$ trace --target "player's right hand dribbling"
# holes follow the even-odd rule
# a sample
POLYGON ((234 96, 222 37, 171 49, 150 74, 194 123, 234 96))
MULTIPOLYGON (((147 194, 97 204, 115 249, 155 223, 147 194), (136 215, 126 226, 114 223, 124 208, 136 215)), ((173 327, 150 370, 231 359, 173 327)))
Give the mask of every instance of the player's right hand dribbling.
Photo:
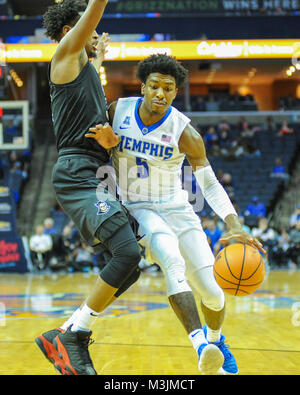
POLYGON ((90 133, 85 134, 86 139, 87 138, 92 138, 97 141, 97 143, 106 149, 110 149, 117 146, 120 143, 121 139, 118 135, 116 135, 111 127, 107 122, 104 126, 101 124, 97 125, 93 128, 90 128, 89 131, 90 133))

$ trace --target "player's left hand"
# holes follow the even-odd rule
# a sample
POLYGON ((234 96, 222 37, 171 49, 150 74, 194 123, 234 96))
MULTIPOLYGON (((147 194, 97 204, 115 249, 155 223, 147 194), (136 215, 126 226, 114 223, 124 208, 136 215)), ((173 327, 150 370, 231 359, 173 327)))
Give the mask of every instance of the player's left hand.
POLYGON ((235 239, 243 243, 248 244, 257 249, 264 254, 266 254, 266 249, 265 251, 263 247, 259 240, 253 237, 247 232, 242 229, 237 228, 239 229, 232 229, 225 234, 225 235, 220 238, 220 243, 225 244, 234 239, 235 239))
POLYGON ((108 51, 108 48, 110 39, 109 34, 104 32, 101 36, 98 42, 97 49, 97 58, 98 62, 103 62, 108 51))
POLYGON ((120 137, 116 135, 111 127, 107 122, 104 126, 102 124, 96 125, 96 127, 88 129, 90 133, 86 133, 85 136, 87 138, 92 138, 97 141, 97 143, 106 149, 110 149, 117 146, 120 143, 121 139, 120 137))

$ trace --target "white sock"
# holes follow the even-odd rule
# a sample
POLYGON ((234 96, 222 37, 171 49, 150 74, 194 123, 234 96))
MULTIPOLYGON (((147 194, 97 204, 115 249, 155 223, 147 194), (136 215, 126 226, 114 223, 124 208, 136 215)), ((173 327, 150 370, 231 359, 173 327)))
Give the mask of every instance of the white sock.
POLYGON ((79 312, 73 323, 71 330, 72 332, 81 330, 88 331, 89 331, 95 321, 96 317, 97 319, 99 315, 100 314, 95 311, 89 308, 87 304, 85 304, 79 312))
POLYGON ((78 308, 66 322, 61 326, 59 327, 65 331, 67 330, 69 326, 73 324, 75 320, 78 316, 80 311, 80 308, 78 308))
POLYGON ((207 326, 207 341, 212 343, 217 342, 220 340, 221 333, 221 329, 215 330, 213 330, 207 326))
POLYGON ((199 328, 193 331, 188 335, 190 340, 192 343, 193 347, 196 351, 197 352, 200 345, 204 343, 207 343, 203 330, 199 328))

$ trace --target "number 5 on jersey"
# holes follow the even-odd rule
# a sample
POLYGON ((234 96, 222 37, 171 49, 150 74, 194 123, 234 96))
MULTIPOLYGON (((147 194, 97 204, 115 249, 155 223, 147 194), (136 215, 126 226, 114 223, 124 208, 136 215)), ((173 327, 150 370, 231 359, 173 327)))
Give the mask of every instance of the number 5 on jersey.
POLYGON ((136 160, 137 170, 137 174, 138 178, 147 178, 149 175, 149 167, 147 162, 146 159, 138 158, 137 156, 136 160))

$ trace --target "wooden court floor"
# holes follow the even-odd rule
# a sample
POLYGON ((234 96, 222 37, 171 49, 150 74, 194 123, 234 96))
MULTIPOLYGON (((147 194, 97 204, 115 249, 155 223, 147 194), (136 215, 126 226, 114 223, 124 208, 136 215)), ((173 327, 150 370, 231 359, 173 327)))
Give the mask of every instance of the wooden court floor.
MULTIPOLYGON (((103 313, 93 328, 94 344, 90 346, 90 352, 99 375, 198 375, 197 358, 185 332, 177 320, 167 301, 164 290, 164 278, 160 275, 142 274, 138 283, 103 313)), ((259 292, 247 297, 226 296, 227 313, 223 328, 223 332, 237 361, 241 375, 300 375, 300 271, 273 271, 268 274, 259 292)), ((10 275, 1 273, 0 278, 0 375, 55 375, 53 367, 46 360, 34 343, 34 338, 42 332, 59 326, 78 306, 89 292, 96 279, 96 274, 40 274, 10 275)))

